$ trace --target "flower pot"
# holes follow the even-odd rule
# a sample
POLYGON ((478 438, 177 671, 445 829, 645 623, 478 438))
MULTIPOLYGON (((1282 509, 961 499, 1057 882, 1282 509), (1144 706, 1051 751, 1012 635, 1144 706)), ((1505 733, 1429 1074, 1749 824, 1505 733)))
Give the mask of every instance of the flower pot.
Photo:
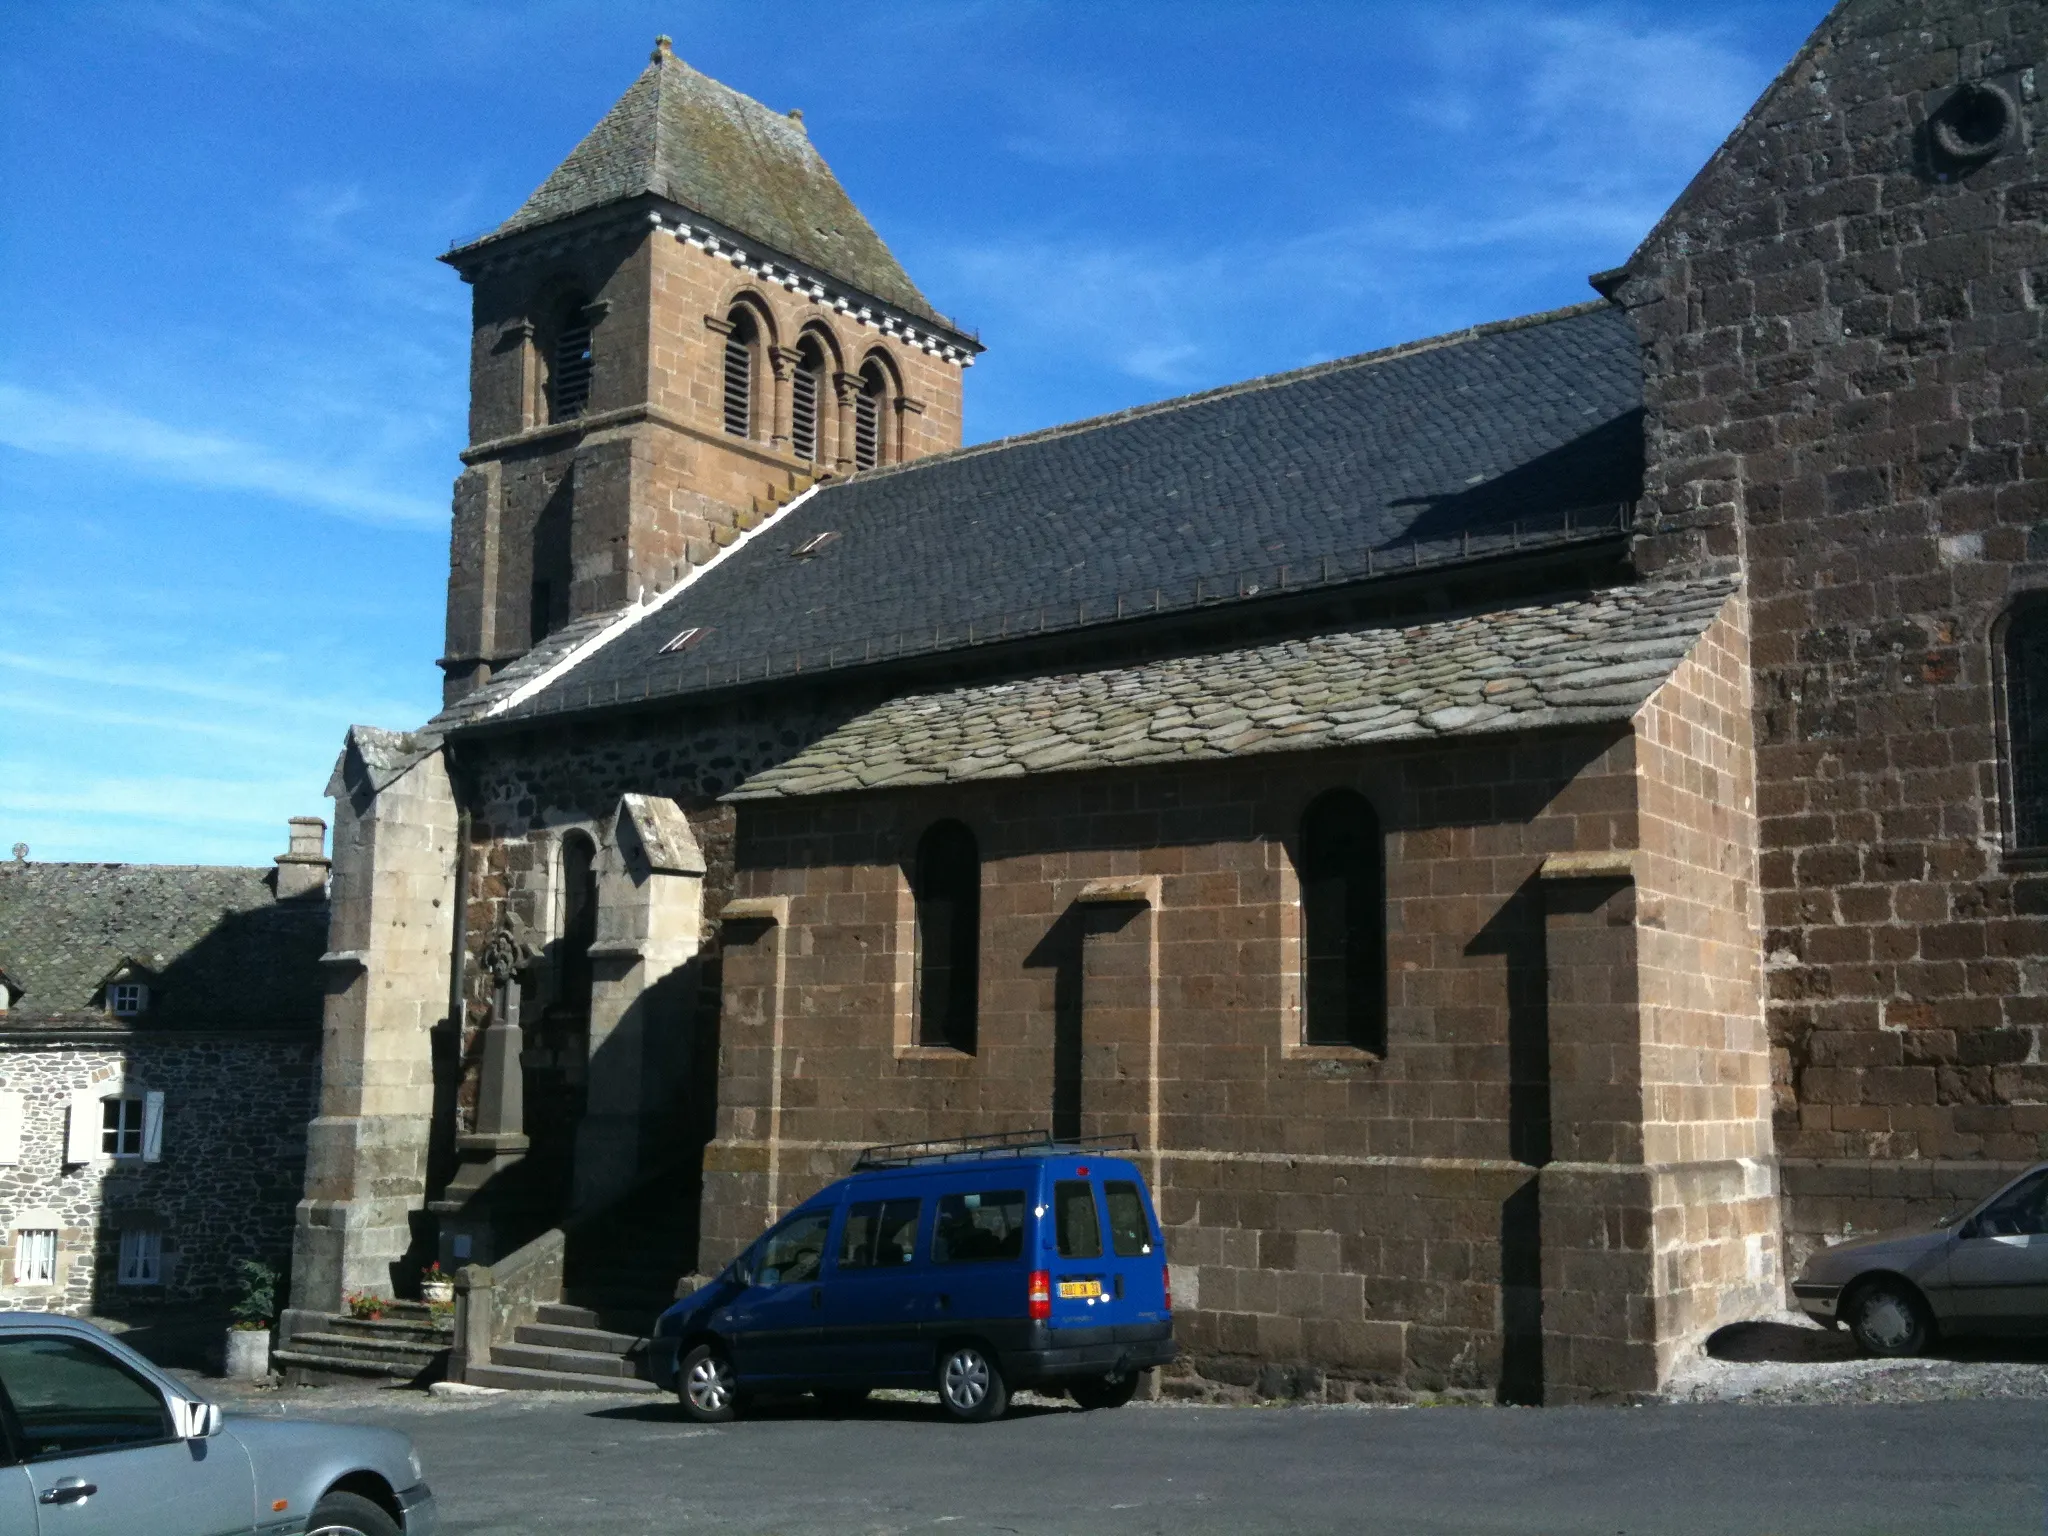
POLYGON ((421 1286, 422 1300, 430 1304, 441 1304, 452 1303, 454 1299, 454 1285, 452 1279, 438 1281, 423 1281, 421 1286))
POLYGON ((226 1332, 224 1375, 230 1379, 259 1380, 266 1378, 270 1371, 271 1333, 266 1329, 231 1329, 226 1332))

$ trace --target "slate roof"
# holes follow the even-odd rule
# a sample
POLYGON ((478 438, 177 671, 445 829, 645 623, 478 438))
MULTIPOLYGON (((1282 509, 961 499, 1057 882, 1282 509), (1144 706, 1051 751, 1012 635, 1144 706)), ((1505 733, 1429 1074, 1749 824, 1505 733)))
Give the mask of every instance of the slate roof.
POLYGON ((328 907, 323 899, 275 902, 266 869, 242 867, 0 862, 0 963, 23 994, 0 1021, 7 1026, 116 1022, 93 1001, 103 982, 123 962, 138 962, 153 972, 150 1011, 136 1023, 144 1028, 318 1028, 324 991, 318 963, 326 939, 328 907))
POLYGON ((1641 377, 1638 342, 1625 315, 1598 303, 1494 325, 827 483, 643 612, 588 621, 440 716, 443 727, 696 692, 770 674, 817 671, 919 650, 945 650, 1039 627, 1077 627, 1146 608, 1205 605, 1320 580, 1349 581, 1432 553, 1453 560, 1570 532, 1615 532, 1641 489, 1641 377), (529 685, 579 644, 583 652, 538 692, 529 685), (796 546, 826 531, 838 536, 813 556, 792 558, 796 546), (679 655, 661 648, 691 626, 704 634, 679 655))
POLYGON ((933 309, 844 191, 800 123, 692 69, 660 45, 646 69, 553 173, 488 240, 649 193, 678 203, 898 308, 951 328, 952 323, 933 309))
POLYGON ((1576 599, 1399 625, 1391 624, 1077 674, 1042 676, 898 697, 855 719, 784 762, 751 777, 724 799, 753 800, 1481 734, 1627 720, 1685 656, 1734 591, 1733 579, 1715 578, 1618 588, 1576 599))

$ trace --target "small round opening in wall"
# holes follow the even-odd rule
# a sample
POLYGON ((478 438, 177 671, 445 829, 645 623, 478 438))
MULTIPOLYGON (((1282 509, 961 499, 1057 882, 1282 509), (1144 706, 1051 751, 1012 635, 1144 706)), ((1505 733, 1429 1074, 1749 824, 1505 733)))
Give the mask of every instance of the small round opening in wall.
POLYGON ((1989 158, 2005 147, 2013 132, 2017 114, 2012 98, 1998 85, 1973 83, 1961 85, 1932 117, 1934 144, 1945 155, 1958 161, 1981 161, 1989 158))

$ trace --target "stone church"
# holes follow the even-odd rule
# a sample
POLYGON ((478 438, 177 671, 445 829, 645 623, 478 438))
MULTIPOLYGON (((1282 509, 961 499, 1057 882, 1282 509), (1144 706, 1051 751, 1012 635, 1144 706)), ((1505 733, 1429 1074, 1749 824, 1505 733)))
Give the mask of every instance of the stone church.
POLYGON ((2021 2, 1842 0, 1625 264, 1593 276, 1590 302, 963 449, 962 389, 982 342, 931 304, 837 184, 804 125, 695 72, 662 41, 639 79, 511 219, 443 258, 474 291, 470 440, 454 493, 443 712, 414 731, 351 730, 332 785, 337 823, 322 1092, 297 1219, 294 1318, 334 1311, 352 1289, 405 1292, 421 1264, 469 1265, 455 1370, 471 1370, 541 1307, 571 1301, 632 1327, 874 1143, 1010 1130, 1134 1137, 1163 1205, 1184 1360, 1170 1389, 1367 1397, 1450 1391, 1556 1403, 1651 1393, 1716 1326, 1782 1307, 1789 1273, 1823 1237, 1941 1208, 2048 1154, 2048 331, 2048 10, 2021 2))

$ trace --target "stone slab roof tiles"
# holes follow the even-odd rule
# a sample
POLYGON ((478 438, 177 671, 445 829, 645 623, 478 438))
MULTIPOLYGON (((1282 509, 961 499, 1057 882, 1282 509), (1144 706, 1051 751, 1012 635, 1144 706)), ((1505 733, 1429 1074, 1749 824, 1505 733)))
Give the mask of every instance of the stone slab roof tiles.
MULTIPOLYGON (((1641 368, 1638 342, 1626 315, 1599 303, 1489 326, 822 484, 647 619, 614 636, 499 717, 506 720, 715 690, 763 679, 958 648, 1042 627, 1074 628, 1152 606, 1211 607, 1286 586, 1397 570, 1424 546, 1450 559, 1492 554, 1565 528, 1575 511, 1596 535, 1612 536, 1641 490, 1641 368), (661 649, 686 627, 702 634, 680 655, 661 649), (826 531, 838 536, 801 559, 792 551, 826 531)), ((460 726, 492 710, 545 667, 524 662, 436 723, 460 726)))
POLYGON ((143 1028, 258 1029, 319 1028, 324 990, 318 962, 327 935, 328 903, 318 897, 279 903, 273 896, 269 870, 244 867, 12 862, 0 864, 0 947, 9 977, 23 995, 0 1020, 9 1027, 116 1022, 95 999, 104 981, 123 963, 138 963, 148 970, 152 1008, 135 1024, 143 1028))
POLYGON ((909 313, 951 327, 931 306, 847 195, 796 119, 788 117, 696 71, 661 46, 639 78, 513 216, 488 237, 494 239, 647 193, 668 199, 909 313))
POLYGON ((1401 741, 1422 740, 1627 720, 1671 673, 1731 597, 1733 581, 1719 578, 1618 588, 1572 599, 1400 625, 1385 625, 1082 673, 1030 678, 899 697, 855 719, 783 763, 750 778, 725 799, 758 800, 1401 741))

